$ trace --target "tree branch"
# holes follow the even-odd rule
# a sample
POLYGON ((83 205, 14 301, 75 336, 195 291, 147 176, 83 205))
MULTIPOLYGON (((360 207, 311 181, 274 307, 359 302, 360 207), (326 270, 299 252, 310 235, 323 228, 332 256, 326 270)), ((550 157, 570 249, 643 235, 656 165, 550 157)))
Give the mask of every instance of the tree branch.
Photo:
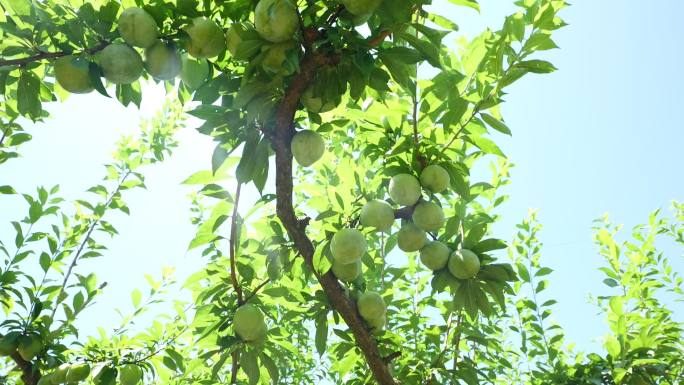
MULTIPOLYGON (((10 59, 6 60, 0 59, 0 67, 7 66, 17 66, 21 67, 33 62, 48 59, 52 59, 61 57, 73 54, 73 51, 47 52, 40 51, 39 53, 33 56, 17 59, 10 59)), ((86 49, 84 52, 91 54, 97 53, 109 45, 110 43, 106 41, 102 41, 97 45, 91 48, 86 49)))
MULTIPOLYGON (((294 118, 302 95, 315 78, 317 72, 321 67, 338 63, 340 57, 307 51, 300 64, 300 71, 293 79, 276 109, 273 122, 275 135, 273 146, 276 153, 276 191, 277 195, 276 214, 286 229, 296 248, 303 257, 310 268, 315 271, 313 260, 315 248, 306 233, 306 223, 297 219, 293 205, 293 184, 292 157, 290 143, 294 133, 294 118)), ((380 354, 374 338, 370 334, 357 310, 356 305, 344 292, 337 279, 330 271, 317 277, 333 308, 339 313, 353 333, 357 345, 363 353, 375 379, 381 385, 396 385, 387 365, 380 354)))
POLYGON ((383 30, 376 36, 368 40, 368 46, 372 48, 377 46, 381 44, 387 37, 391 35, 392 32, 389 30, 383 30))

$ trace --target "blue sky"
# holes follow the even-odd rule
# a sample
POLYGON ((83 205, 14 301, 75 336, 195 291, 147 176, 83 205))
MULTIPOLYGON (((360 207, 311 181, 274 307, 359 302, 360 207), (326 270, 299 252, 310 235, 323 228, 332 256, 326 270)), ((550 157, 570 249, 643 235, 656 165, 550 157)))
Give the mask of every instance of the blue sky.
MULTIPOLYGON (((529 208, 538 208, 543 225, 543 263, 555 269, 548 295, 559 300, 553 317, 565 327, 569 340, 586 349, 598 347, 594 340, 607 330, 586 296, 606 292, 598 268, 602 262, 591 241, 591 221, 606 212, 628 228, 645 220, 649 212, 658 207, 667 208, 672 199, 684 200, 684 181, 682 177, 684 134, 681 113, 684 104, 680 23, 684 3, 677 0, 639 2, 632 0, 579 0, 562 14, 570 25, 553 36, 561 49, 543 54, 560 69, 551 75, 527 77, 511 88, 502 112, 514 135, 495 138, 514 164, 512 183, 507 190, 511 198, 500 211, 502 218, 493 231, 501 238, 511 239, 515 224, 524 218, 529 208)), ((110 328, 119 323, 114 309, 130 306, 129 293, 135 288, 146 288, 143 272, 158 276, 163 265, 175 265, 183 277, 202 266, 198 256, 184 252, 195 230, 189 223, 189 189, 178 184, 191 173, 208 167, 212 148, 209 140, 189 128, 180 134, 181 146, 167 162, 146 170, 148 190, 130 192, 126 198, 133 214, 129 217, 118 215, 111 218, 121 235, 109 243, 110 251, 105 258, 86 261, 82 268, 96 271, 101 280, 108 281, 107 291, 79 323, 86 331, 97 325, 110 328)), ((42 124, 26 125, 35 138, 21 148, 23 157, 0 167, 0 184, 10 183, 26 193, 38 185, 61 184, 64 195, 72 199, 101 178, 105 164, 119 134, 136 132, 140 116, 148 116, 161 105, 161 90, 149 88, 142 109, 125 108, 96 94, 70 97, 65 103, 50 105, 53 117, 42 124)), ((487 26, 498 28, 504 16, 514 9, 510 1, 482 0, 482 15, 459 7, 453 17, 469 38, 487 26)), ((21 215, 11 200, 1 199, 0 235, 5 241, 11 233, 5 219, 21 215)), ((681 272, 683 260, 680 253, 671 257, 681 272)))

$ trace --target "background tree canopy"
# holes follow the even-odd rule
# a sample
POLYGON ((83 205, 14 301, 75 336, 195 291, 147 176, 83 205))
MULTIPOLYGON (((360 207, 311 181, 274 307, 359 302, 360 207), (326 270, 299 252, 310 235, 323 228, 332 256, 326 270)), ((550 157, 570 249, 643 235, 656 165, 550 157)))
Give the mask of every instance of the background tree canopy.
MULTIPOLYGON (((557 48, 551 33, 566 25, 559 16, 565 1, 521 0, 499 30, 487 30, 453 50, 442 42, 459 31, 451 15, 436 13, 431 1, 391 0, 290 1, 282 0, 93 2, 0 0, 0 165, 8 167, 31 136, 21 125, 49 118, 44 106, 76 92, 114 98, 125 105, 142 103, 141 78, 164 83, 170 99, 154 120, 142 122, 139 136, 122 138, 101 182, 91 186, 86 198, 66 203, 57 187, 38 187, 34 193, 20 192, 3 180, 0 193, 26 207, 26 216, 10 222, 15 233, 1 238, 0 295, 5 318, 0 325, 0 373, 4 382, 22 384, 92 383, 133 385, 138 383, 409 384, 680 384, 684 375, 682 331, 662 293, 683 301, 682 280, 655 244, 662 237, 684 246, 684 206, 675 202, 671 218, 654 211, 646 225, 634 228, 631 241, 618 239, 618 227, 605 220, 596 223, 595 240, 605 260, 605 282, 616 294, 594 299, 612 329, 604 341, 606 355, 569 352, 562 328, 548 321, 556 301, 536 299, 548 287, 551 270, 540 262, 539 224, 533 211, 510 243, 502 240, 489 228, 497 219, 497 207, 507 199, 500 189, 507 184, 509 163, 489 133, 512 133, 499 112, 507 87, 529 74, 543 74, 556 70, 539 52, 557 48), (132 321, 159 304, 173 280, 171 272, 148 278, 149 290, 132 292, 133 309, 115 330, 100 329, 99 336, 82 336, 73 323, 107 288, 78 262, 106 255, 106 237, 118 235, 108 218, 115 211, 130 214, 124 199, 128 190, 145 187, 144 168, 165 160, 177 145, 175 135, 187 113, 204 121, 198 130, 216 141, 210 170, 193 174, 183 183, 197 187, 191 220, 198 228, 189 248, 201 250, 207 264, 184 283, 193 301, 175 301, 143 331, 132 328, 132 321), (261 196, 249 210, 239 206, 244 186, 257 188, 261 196), (473 166, 492 160, 492 179, 486 182, 472 177, 473 166), (226 191, 224 181, 236 179, 236 191, 226 191)), ((479 9, 475 0, 448 0, 454 5, 479 9)))

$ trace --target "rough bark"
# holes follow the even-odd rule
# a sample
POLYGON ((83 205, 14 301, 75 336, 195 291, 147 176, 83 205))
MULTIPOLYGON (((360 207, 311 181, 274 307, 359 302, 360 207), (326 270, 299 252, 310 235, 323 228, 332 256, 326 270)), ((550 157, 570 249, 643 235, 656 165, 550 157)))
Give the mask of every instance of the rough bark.
MULTIPOLYGON (((277 107, 274 118, 274 137, 273 144, 276 154, 276 169, 277 215, 285 227, 297 250, 302 255, 309 267, 313 269, 314 246, 306 233, 306 226, 309 221, 297 219, 293 205, 293 187, 292 154, 290 148, 290 142, 295 132, 294 127, 294 118, 301 96, 314 79, 317 70, 326 65, 334 65, 338 61, 337 57, 314 52, 307 52, 302 60, 299 73, 294 77, 283 98, 277 107)), ((375 340, 370 334, 357 310, 355 303, 346 296, 336 277, 329 272, 317 277, 334 310, 338 312, 347 324, 355 338, 357 346, 362 351, 376 381, 382 385, 395 385, 396 383, 390 372, 387 364, 380 354, 375 340)))

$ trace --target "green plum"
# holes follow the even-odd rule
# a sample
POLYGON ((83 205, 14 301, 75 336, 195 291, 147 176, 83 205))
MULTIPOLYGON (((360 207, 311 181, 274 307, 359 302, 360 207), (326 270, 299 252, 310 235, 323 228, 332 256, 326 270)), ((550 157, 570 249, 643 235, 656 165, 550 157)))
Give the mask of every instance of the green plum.
POLYGON ((55 76, 57 83, 68 92, 78 94, 88 93, 92 91, 93 87, 90 78, 89 62, 85 59, 81 57, 68 55, 57 59, 54 64, 55 76))
POLYGON ((420 184, 415 176, 408 174, 398 174, 391 178, 389 186, 389 195, 396 204, 404 206, 410 206, 415 204, 419 199, 421 195, 421 191, 420 184))
POLYGON ((402 226, 397 235, 397 242, 398 246, 402 251, 409 252, 417 251, 423 248, 427 242, 427 235, 425 231, 421 229, 413 223, 407 223, 402 226))
POLYGON ((371 227, 381 231, 386 232, 390 230, 395 220, 395 216, 393 208, 386 201, 375 199, 367 202, 362 208, 360 216, 360 223, 365 227, 371 227))
POLYGON ((452 275, 459 279, 469 279, 475 277, 479 271, 481 266, 478 256, 470 250, 466 249, 460 249, 451 254, 448 263, 448 268, 452 275))
POLYGON ((347 264, 353 263, 360 259, 366 251, 367 245, 364 235, 358 230, 349 228, 345 228, 338 231, 332 238, 330 247, 332 256, 338 263, 347 264))

